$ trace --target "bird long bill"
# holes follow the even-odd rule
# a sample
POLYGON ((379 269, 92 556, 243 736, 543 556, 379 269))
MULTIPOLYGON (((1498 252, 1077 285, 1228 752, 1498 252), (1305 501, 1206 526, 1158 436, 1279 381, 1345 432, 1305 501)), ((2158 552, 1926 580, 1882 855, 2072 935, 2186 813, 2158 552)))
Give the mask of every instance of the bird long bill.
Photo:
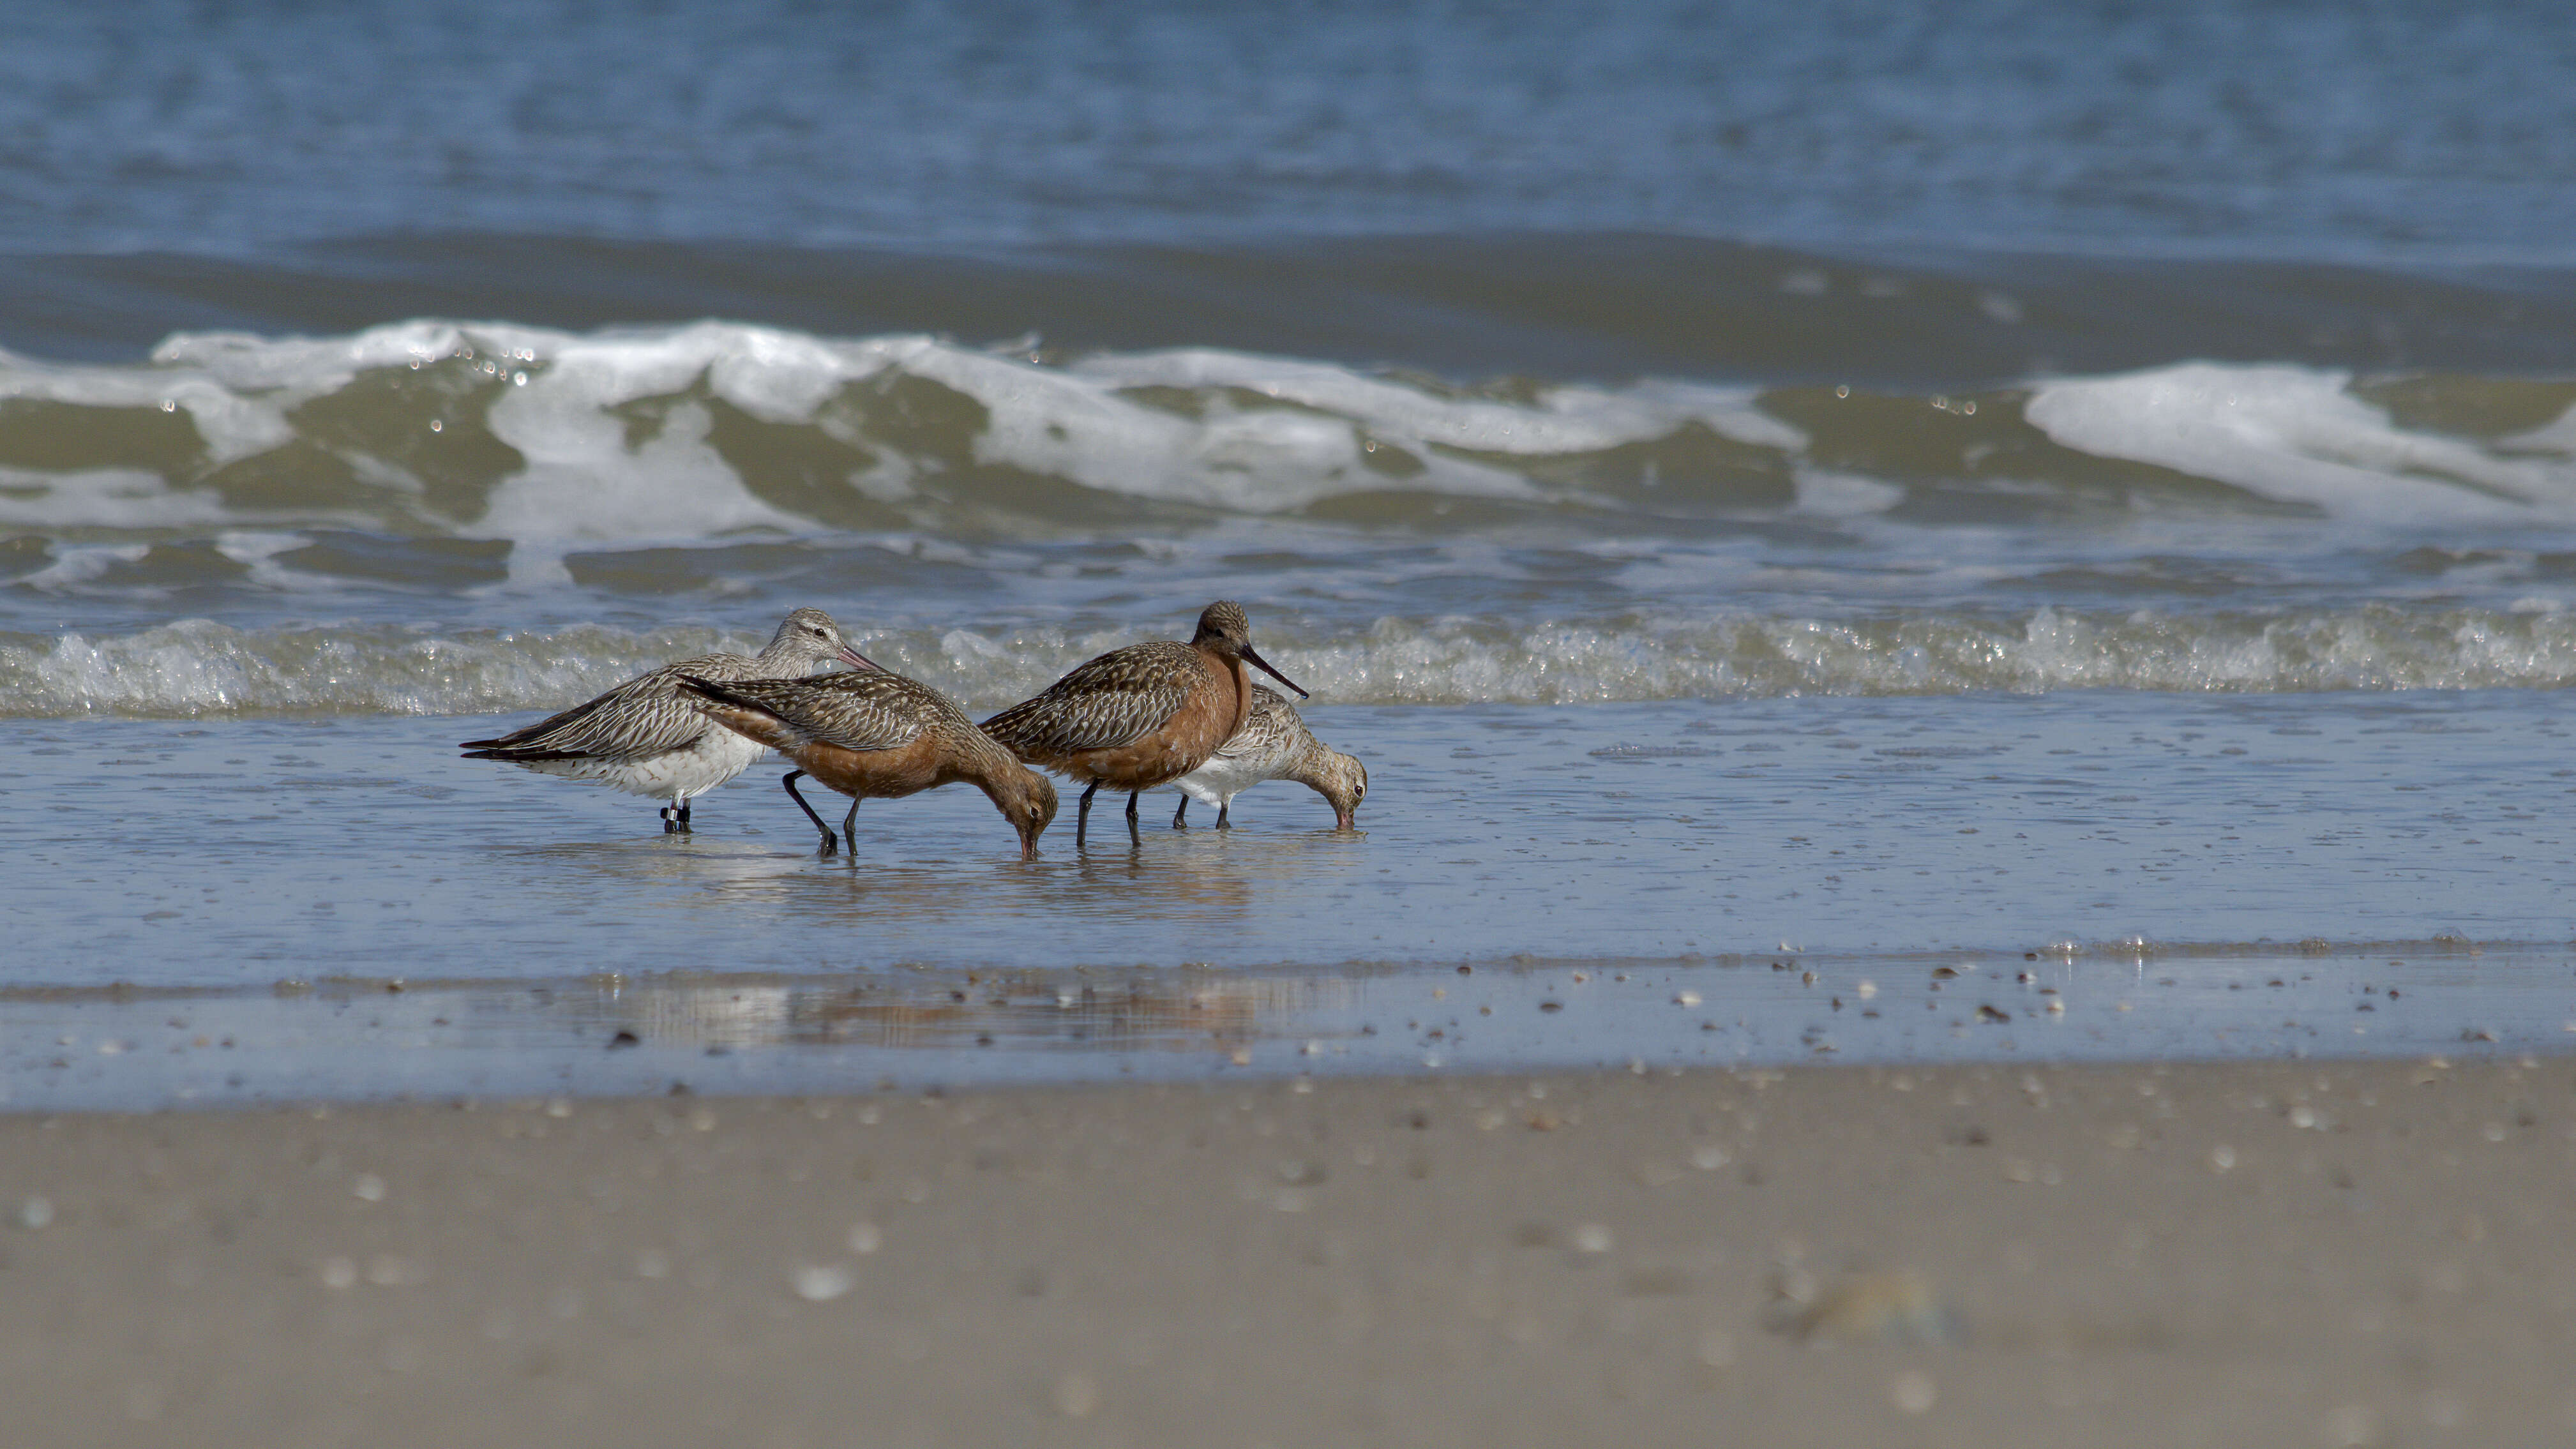
POLYGON ((856 668, 878 672, 887 672, 850 646, 844 645, 837 652, 837 657, 846 663, 856 668))
POLYGON ((1293 691, 1302 699, 1310 697, 1307 691, 1293 682, 1264 660, 1248 645, 1240 651, 1244 660, 1256 666, 1293 691))

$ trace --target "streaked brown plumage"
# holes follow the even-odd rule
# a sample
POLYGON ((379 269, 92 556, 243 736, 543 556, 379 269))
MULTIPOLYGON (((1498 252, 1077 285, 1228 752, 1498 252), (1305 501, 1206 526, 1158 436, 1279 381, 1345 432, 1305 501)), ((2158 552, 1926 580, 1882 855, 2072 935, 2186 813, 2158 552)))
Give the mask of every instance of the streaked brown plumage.
POLYGON ((800 608, 789 614, 758 657, 721 653, 682 660, 637 676, 580 705, 503 736, 462 743, 467 758, 506 761, 537 772, 610 784, 617 789, 670 801, 662 810, 666 833, 690 832, 690 800, 744 772, 762 753, 756 744, 711 724, 679 691, 677 680, 684 675, 719 681, 799 675, 836 660, 869 671, 877 667, 845 642, 836 622, 820 609, 800 608))
POLYGON ((1136 831, 1136 792, 1175 780, 1199 767, 1244 724, 1253 703, 1244 665, 1257 666, 1302 697, 1307 693, 1261 659, 1251 644, 1248 620, 1239 604, 1221 600, 1204 610, 1190 643, 1150 642, 1110 651, 1079 666, 1040 694, 985 721, 983 728, 1023 761, 1087 784, 1077 811, 1077 847, 1083 844, 1092 797, 1102 785, 1129 791, 1127 815, 1132 839, 1136 831))
POLYGON ((1355 756, 1330 750, 1309 729, 1292 703, 1262 685, 1251 688, 1254 702, 1246 722, 1203 765, 1175 782, 1183 797, 1173 816, 1174 829, 1186 829, 1186 807, 1192 798, 1218 807, 1217 829, 1227 828, 1231 797, 1264 780, 1281 779, 1304 784, 1324 797, 1334 810, 1337 830, 1355 830, 1355 810, 1368 791, 1366 767, 1355 756))
POLYGON ((813 679, 768 679, 728 682, 683 677, 679 686, 705 716, 786 756, 799 766, 782 783, 820 831, 825 855, 837 849, 835 835, 794 787, 804 774, 853 799, 842 833, 851 832, 860 800, 899 798, 962 780, 981 788, 1020 835, 1024 859, 1034 857, 1039 836, 1055 816, 1059 802, 1053 785, 1021 764, 937 690, 901 675, 879 670, 813 679))

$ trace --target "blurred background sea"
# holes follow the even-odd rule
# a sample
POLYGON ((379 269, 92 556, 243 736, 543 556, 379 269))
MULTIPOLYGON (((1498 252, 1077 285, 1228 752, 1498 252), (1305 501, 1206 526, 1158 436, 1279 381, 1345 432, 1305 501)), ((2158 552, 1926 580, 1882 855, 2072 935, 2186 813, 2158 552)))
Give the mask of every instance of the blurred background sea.
POLYGON ((2559 622, 2576 568, 2576 38, 2549 7, 2245 3, 1633 4, 1609 5, 275 5, 49 8, 15 27, 0 72, 0 709, 26 716, 539 708, 824 595, 904 667, 998 704, 1103 642, 1170 630, 1213 592, 1257 597, 1263 633, 1333 699, 1418 704, 2081 687, 2262 690, 2559 685, 2576 673, 2576 635, 2559 622))

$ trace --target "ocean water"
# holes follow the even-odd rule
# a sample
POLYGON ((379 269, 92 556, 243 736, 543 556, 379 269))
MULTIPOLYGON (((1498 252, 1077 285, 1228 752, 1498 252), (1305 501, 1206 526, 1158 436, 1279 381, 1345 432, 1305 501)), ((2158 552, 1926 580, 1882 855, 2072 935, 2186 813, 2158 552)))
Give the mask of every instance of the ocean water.
POLYGON ((153 6, 30 18, 0 60, 0 780, 16 821, 1 883, 0 1070, 21 1102, 457 1090, 626 1090, 710 1044, 732 1054, 702 1085, 1257 1069, 1978 1054, 2540 1049, 2566 1018, 2559 691, 2576 666, 2576 39, 2546 6, 1639 4, 1588 7, 1051 5, 153 6), (1025 871, 976 796, 865 810, 859 861, 817 862, 766 766, 705 802, 698 837, 667 842, 635 800, 453 758, 449 748, 820 604, 881 662, 996 708, 1104 647, 1179 634, 1213 597, 1238 597, 1328 738, 1371 762, 1364 835, 1333 837, 1293 785, 1247 795, 1240 828, 1073 851, 1064 826, 1025 871), (1954 1028, 1911 964, 1956 952, 2086 974, 2119 942, 2139 979, 2111 1012, 2091 975, 1954 1028), (1797 955, 1906 987, 1938 1031, 1814 1005, 1797 955), (144 1039, 137 1011, 271 1043, 258 1068, 185 1066, 194 1050, 65 1054, 144 1039), (943 1026, 857 1044, 810 1026, 852 991, 929 1006, 943 1026), (1429 1039, 1389 1017, 1433 986, 1521 1023, 1429 1039), (1163 978, 1228 982, 1246 1025, 1198 1038, 1163 978), (355 1003, 445 1046, 382 1078, 355 1003), (2349 1032, 2381 960, 2447 972, 2349 1032), (1159 1005, 1116 1032, 1079 1024, 1104 971, 1159 1005), (1034 1017, 937 1003, 997 973, 1027 984, 1034 1017), (1619 1011, 1520 1011, 1579 969, 1619 1011), (745 992, 740 1040, 681 1027, 745 992))

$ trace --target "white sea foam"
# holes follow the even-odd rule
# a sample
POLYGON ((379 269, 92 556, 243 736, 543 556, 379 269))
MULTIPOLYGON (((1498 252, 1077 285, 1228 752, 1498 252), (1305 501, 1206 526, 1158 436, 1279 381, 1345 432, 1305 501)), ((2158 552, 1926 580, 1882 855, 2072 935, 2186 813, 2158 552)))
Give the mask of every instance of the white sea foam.
POLYGON ((2509 455, 2525 453, 2562 458, 2576 457, 2576 408, 2572 408, 2557 419, 2547 424, 2501 440, 2499 447, 2509 455))
MULTIPOLYGON (((198 366, 129 368, 42 363, 0 350, 0 399, 58 403, 97 409, 155 409, 165 412, 186 411, 218 465, 285 444, 295 433, 283 415, 286 407, 343 383, 349 373, 316 373, 311 368, 289 367, 301 376, 298 382, 269 385, 287 395, 263 400, 247 394, 257 383, 245 383, 198 366)), ((301 352, 311 345, 287 344, 301 352)))
POLYGON ((1795 475, 1795 494, 1798 508, 1804 513, 1827 518, 1853 518, 1884 512, 1904 500, 1904 490, 1879 481, 1832 470, 1801 467, 1795 475))
MULTIPOLYGON (((1750 615, 1568 620, 1509 626, 1480 621, 1382 619, 1367 629, 1322 638, 1264 624, 1264 651, 1323 704, 1585 703, 1679 698, 2035 692, 2091 688, 2253 693, 2356 689, 2558 688, 2576 684, 2576 612, 2461 609, 2431 612, 2368 606, 2257 617, 2086 613, 2046 606, 2012 618, 1927 614, 1856 620, 1750 615)), ((198 619, 122 635, 0 636, 0 717, 189 716, 247 713, 471 713, 562 708, 669 659, 760 642, 707 629, 621 630, 589 626, 550 632, 437 631, 384 627, 242 630, 198 619)), ((1083 658, 1154 631, 1131 626, 1070 632, 1042 628, 861 631, 856 641, 871 657, 986 709, 1032 694, 1083 658)))
MULTIPOLYGON (((1921 481, 1911 461, 1873 477, 1869 457, 1911 458, 1905 437, 1835 436, 1826 447, 1772 413, 1755 390, 1662 380, 1462 392, 1330 363, 1200 348, 1091 356, 1060 367, 917 335, 840 339, 724 322, 575 333, 507 324, 417 320, 327 339, 195 334, 172 337, 141 367, 53 365, 0 353, 0 403, 184 415, 202 446, 188 461, 138 467, 133 456, 170 457, 167 432, 92 413, 38 423, 94 442, 99 463, 49 471, 20 463, 0 477, 0 526, 144 531, 314 524, 510 541, 526 548, 521 575, 551 575, 565 550, 829 534, 834 526, 801 496, 765 491, 714 434, 718 403, 780 430, 808 430, 815 457, 839 448, 852 501, 907 502, 1021 516, 1050 507, 1027 479, 1054 479, 1097 494, 1265 517, 1347 494, 1392 492, 1626 507, 1565 459, 1609 459, 1617 449, 1714 432, 1773 475, 1811 518, 1885 513, 1921 481), (888 402, 905 385, 955 400, 917 413, 922 394, 888 402), (428 374, 408 390, 366 381, 428 374)), ((2369 526, 2576 520, 2576 423, 2563 421, 2496 444, 2406 428, 2352 391, 2344 373, 2292 366, 2191 364, 2117 376, 2052 380, 2034 387, 2022 416, 2062 448, 2164 468, 2369 526)), ((2057 486, 2048 477, 1947 480, 1945 488, 2004 493, 2057 486)), ((1643 467, 1650 486, 1670 483, 1660 459, 1611 467, 1643 467)))
MULTIPOLYGON (((186 412, 218 467, 294 441, 293 410, 373 372, 462 359, 508 385, 485 418, 492 436, 521 454, 525 466, 493 483, 485 509, 462 532, 538 545, 725 537, 749 531, 812 533, 816 524, 758 501, 705 442, 707 418, 686 399, 695 386, 763 421, 847 434, 827 408, 851 384, 895 373, 938 384, 981 408, 981 426, 953 442, 976 462, 1064 479, 1098 491, 1264 514, 1340 493, 1390 487, 1465 495, 1534 497, 1539 490, 1514 471, 1454 454, 1541 455, 1586 451, 1659 436, 1691 420, 1763 446, 1796 447, 1797 431, 1760 414, 1745 391, 1662 383, 1626 391, 1555 388, 1531 404, 1453 399, 1332 365, 1209 351, 1097 358, 1063 369, 914 336, 834 341, 768 328, 719 323, 575 334, 511 325, 419 320, 334 339, 265 339, 229 333, 174 336, 141 368, 51 366, 0 355, 0 395, 95 407, 159 407, 186 412), (1205 393, 1194 417, 1123 395, 1147 382, 1205 393), (656 401, 668 403, 654 427, 637 429, 625 410, 656 401), (1398 448, 1411 465, 1394 471, 1371 463, 1380 448, 1398 448), (1293 407, 1243 407, 1228 390, 1273 397, 1293 407)), ((76 476, 27 476, 34 500, 18 500, 0 519, 36 525, 177 526, 208 521, 208 500, 176 478, 156 493, 119 474, 113 490, 76 476)), ((901 497, 930 461, 878 447, 884 462, 847 480, 857 492, 901 497)), ((417 493, 404 470, 353 456, 362 476, 417 493)), ((463 424, 432 412, 393 421, 423 433, 463 424)), ((402 499, 311 500, 363 512, 402 499)))
POLYGON ((0 526, 56 530, 126 529, 135 530, 221 524, 234 517, 217 495, 207 492, 174 488, 159 475, 132 469, 101 469, 46 473, 0 468, 0 526))
POLYGON ((1238 388, 1358 422, 1374 431, 1469 451, 1532 455, 1583 453, 1663 436, 1685 421, 1700 421, 1743 442, 1788 450, 1804 447, 1805 434, 1755 408, 1752 390, 1656 381, 1621 391, 1575 386, 1548 389, 1532 405, 1436 396, 1419 388, 1325 364, 1208 349, 1181 349, 1088 359, 1069 370, 1119 387, 1157 385, 1195 389, 1238 388))
POLYGON ((2190 364, 2119 376, 2051 382, 2035 390, 2024 416, 2063 447, 2151 464, 2238 487, 2274 500, 2311 504, 2330 516, 2374 523, 2485 522, 2576 514, 2576 472, 2563 449, 2553 457, 2533 455, 2557 439, 2553 433, 2522 438, 2519 456, 2463 440, 2408 431, 2347 390, 2347 374, 2281 365, 2190 364))

